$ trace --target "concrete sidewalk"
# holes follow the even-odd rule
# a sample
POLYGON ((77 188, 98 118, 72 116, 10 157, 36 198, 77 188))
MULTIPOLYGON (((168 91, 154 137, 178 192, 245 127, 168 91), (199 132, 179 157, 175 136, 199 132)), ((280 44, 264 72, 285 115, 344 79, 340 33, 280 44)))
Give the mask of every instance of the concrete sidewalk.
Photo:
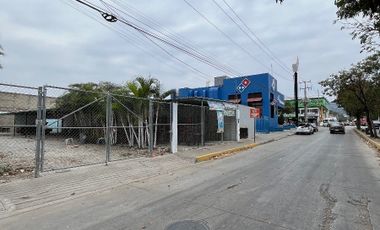
POLYGON ((112 162, 107 166, 101 165, 97 165, 74 168, 63 172, 54 172, 44 173, 38 178, 11 181, 11 182, 0 185, 0 219, 6 216, 11 215, 64 201, 70 199, 98 192, 110 190, 118 186, 164 174, 168 174, 181 168, 187 167, 193 165, 188 162, 172 154, 163 156, 151 158, 141 158, 130 160, 112 162))
POLYGON ((295 129, 291 129, 293 130, 289 130, 278 132, 274 132, 266 134, 267 133, 260 133, 256 134, 256 142, 252 139, 242 139, 238 142, 234 141, 214 142, 210 143, 206 143, 206 145, 202 147, 196 148, 185 147, 179 148, 179 152, 176 155, 190 162, 196 162, 196 159, 201 156, 216 152, 229 151, 227 150, 238 148, 255 144, 259 145, 278 140, 286 137, 290 135, 295 135, 295 129))
MULTIPOLYGON (((43 173, 40 178, 15 180, 8 183, 0 184, 0 219, 9 216, 46 206, 53 205, 68 200, 91 194, 110 190, 119 186, 142 180, 164 174, 172 174, 173 172, 182 168, 194 166, 194 157, 198 155, 249 144, 254 140, 243 140, 239 143, 231 142, 218 143, 217 145, 211 145, 196 149, 184 150, 177 154, 172 154, 151 158, 141 158, 123 161, 111 162, 108 166, 100 165, 86 166, 58 172, 43 173)), ((257 135, 257 143, 264 143, 280 139, 293 134, 293 131, 287 131, 268 134, 261 134, 257 135)))
POLYGON ((378 138, 373 138, 369 136, 369 135, 364 132, 360 131, 359 130, 355 128, 354 131, 360 136, 369 144, 371 145, 379 151, 380 151, 380 139, 378 138))

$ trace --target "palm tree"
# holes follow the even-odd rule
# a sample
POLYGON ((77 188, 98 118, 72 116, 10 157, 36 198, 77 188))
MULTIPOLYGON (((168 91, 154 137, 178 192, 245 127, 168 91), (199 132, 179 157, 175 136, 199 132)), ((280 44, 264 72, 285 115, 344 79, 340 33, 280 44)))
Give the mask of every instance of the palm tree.
POLYGON ((157 79, 149 77, 147 78, 142 77, 144 76, 138 76, 133 80, 126 83, 126 88, 130 91, 131 95, 136 96, 134 97, 146 98, 159 97, 160 93, 160 83, 157 79))
POLYGON ((146 144, 149 138, 149 134, 147 126, 148 122, 149 111, 148 107, 149 105, 149 101, 144 99, 153 98, 158 98, 160 95, 160 84, 158 80, 149 76, 147 79, 142 76, 137 76, 134 80, 127 82, 125 87, 129 94, 136 97, 141 98, 136 100, 132 105, 133 109, 141 115, 137 122, 138 122, 138 140, 137 140, 139 147, 146 147, 146 144))

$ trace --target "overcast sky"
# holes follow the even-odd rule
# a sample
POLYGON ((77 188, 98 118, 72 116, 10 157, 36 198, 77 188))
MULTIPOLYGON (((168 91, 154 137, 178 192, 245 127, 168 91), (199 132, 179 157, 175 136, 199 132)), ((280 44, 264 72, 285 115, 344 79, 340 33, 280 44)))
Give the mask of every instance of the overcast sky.
MULTIPOLYGON (((166 89, 205 86, 208 79, 211 85, 213 77, 227 74, 197 61, 183 53, 161 44, 172 56, 167 54, 139 33, 122 24, 105 22, 99 14, 88 10, 83 6, 73 0, 22 0, 12 1, 0 0, 0 42, 7 56, 0 57, 0 61, 4 67, 0 72, 0 82, 37 86, 45 84, 64 86, 74 83, 107 81, 122 84, 138 75, 151 76, 159 79, 166 89), (190 68, 206 73, 207 78, 190 68), (173 56, 184 61, 187 66, 176 60, 173 56), (97 21, 87 16, 96 17, 97 21), (85 14, 76 9, 84 10, 85 14)), ((300 78, 313 81, 313 90, 308 93, 316 97, 319 81, 363 58, 358 41, 352 41, 348 31, 341 31, 339 25, 334 25, 336 7, 333 0, 290 0, 281 5, 272 0, 226 0, 248 26, 288 69, 298 56, 300 60, 300 78)), ((283 69, 256 45, 220 10, 212 0, 186 0, 206 16, 212 22, 239 45, 233 43, 198 14, 182 0, 114 0, 103 0, 145 22, 147 18, 142 18, 142 14, 155 21, 155 29, 169 31, 214 59, 231 67, 239 73, 248 75, 272 71, 278 80, 278 89, 287 96, 293 96, 292 75, 283 69), (244 53, 239 46, 244 47, 244 53), (116 5, 119 1, 124 4, 116 5)), ((228 13, 232 14, 222 0, 216 0, 228 13)), ((104 8, 106 6, 97 0, 90 1, 104 8)))

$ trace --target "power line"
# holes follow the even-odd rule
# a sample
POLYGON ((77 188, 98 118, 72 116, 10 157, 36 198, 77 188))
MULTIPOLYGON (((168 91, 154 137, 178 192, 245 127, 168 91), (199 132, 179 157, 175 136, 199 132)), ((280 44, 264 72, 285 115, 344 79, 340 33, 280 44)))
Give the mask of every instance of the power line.
MULTIPOLYGON (((148 30, 142 28, 120 16, 120 15, 116 13, 114 13, 118 15, 119 20, 124 20, 124 22, 128 22, 129 24, 134 26, 138 30, 154 38, 159 40, 167 45, 171 46, 191 56, 199 61, 209 65, 225 73, 231 74, 234 75, 239 75, 239 73, 230 70, 226 67, 223 65, 219 63, 217 63, 204 56, 195 50, 191 48, 190 49, 185 45, 177 40, 173 39, 150 27, 152 29, 157 32, 147 31, 148 30)), ((117 11, 118 11, 122 12, 123 11, 112 6, 109 7, 111 7, 117 11)))
POLYGON ((223 64, 219 63, 214 59, 211 58, 204 55, 198 51, 187 45, 177 39, 168 36, 160 31, 145 23, 133 16, 113 6, 110 5, 108 6, 117 11, 117 12, 114 11, 110 11, 116 14, 119 18, 123 18, 120 16, 118 12, 120 12, 130 17, 146 26, 150 29, 158 33, 158 36, 163 37, 164 37, 170 41, 173 42, 179 46, 180 46, 188 51, 193 52, 199 56, 196 58, 202 58, 203 60, 207 60, 211 64, 223 69, 225 73, 226 72, 230 74, 234 74, 238 73, 237 71, 232 69, 228 67, 223 64))
POLYGON ((102 15, 104 19, 110 22, 114 22, 118 21, 128 26, 141 33, 143 33, 150 37, 155 39, 184 53, 194 58, 195 59, 223 72, 225 73, 227 72, 223 69, 224 68, 214 64, 208 60, 184 48, 178 44, 175 44, 160 36, 154 33, 155 32, 148 31, 121 17, 118 17, 112 14, 108 13, 103 9, 98 6, 94 5, 90 3, 85 0, 74 0, 98 12, 102 15))
MULTIPOLYGON (((270 68, 266 65, 259 59, 255 56, 253 54, 238 43, 230 36, 221 29, 207 17, 202 13, 195 7, 189 2, 187 0, 183 0, 184 2, 198 14, 209 24, 212 26, 219 32, 224 36, 232 43, 239 48, 246 54, 250 57, 255 61, 262 65, 264 67, 269 70, 270 68)), ((276 73, 278 76, 286 80, 291 81, 293 81, 280 75, 276 73)))
POLYGON ((161 46, 149 37, 147 35, 143 34, 144 38, 145 37, 154 44, 164 51, 165 53, 174 58, 180 62, 185 65, 189 68, 206 77, 204 79, 208 80, 207 76, 208 77, 209 77, 208 75, 201 71, 193 67, 182 60, 176 57, 161 46))
MULTIPOLYGON (((139 19, 134 16, 123 11, 123 13, 127 14, 130 17, 156 31, 170 39, 174 40, 176 42, 182 43, 184 46, 205 57, 209 59, 215 61, 213 62, 218 63, 218 61, 212 57, 205 53, 200 50, 196 50, 200 48, 198 48, 187 41, 187 39, 168 30, 159 24, 154 20, 145 15, 141 12, 133 7, 127 5, 127 4, 117 0, 110 0, 113 2, 122 7, 126 8, 131 9, 137 13, 142 19, 139 19), (153 26, 159 27, 162 30, 160 31, 156 29, 153 26), (142 20, 143 19, 147 21, 148 22, 143 22, 142 20)), ((234 70, 234 68, 229 65, 224 63, 219 63, 222 65, 228 68, 228 70, 236 73, 239 71, 234 70)))
MULTIPOLYGON (((142 40, 132 33, 127 34, 122 31, 112 27, 108 24, 105 23, 87 12, 86 12, 75 6, 63 0, 60 1, 77 11, 96 21, 111 30, 117 33, 122 39, 127 41, 134 46, 135 46, 140 49, 147 53, 148 53, 153 57, 160 61, 159 59, 165 59, 145 47, 141 41, 142 40), (139 43, 140 44, 135 44, 135 42, 139 43)), ((197 74, 195 76, 208 80, 208 78, 202 77, 206 75, 203 73, 199 75, 201 71, 200 71, 194 67, 186 63, 186 67, 190 68, 193 72, 197 74)), ((172 68, 183 71, 177 66, 179 65, 169 65, 169 63, 165 62, 164 63, 172 68)), ((172 57, 174 58, 178 61, 176 57, 172 57)), ((180 62, 183 64, 181 60, 180 62)))
POLYGON ((212 26, 219 32, 224 36, 232 43, 242 50, 245 53, 252 58, 257 62, 263 65, 267 68, 265 65, 266 64, 261 63, 259 59, 251 54, 251 53, 235 41, 232 37, 227 34, 222 30, 214 23, 207 17, 202 13, 199 10, 186 0, 182 0, 198 14, 208 23, 212 26))
MULTIPOLYGON (((286 71, 288 72, 288 70, 281 65, 282 64, 277 63, 275 59, 272 58, 270 54, 263 49, 252 37, 252 36, 249 35, 235 20, 215 1, 217 0, 212 0, 217 7, 235 24, 240 30, 241 31, 256 45, 267 55, 278 64, 282 68, 286 71)), ((271 69, 272 72, 278 76, 285 79, 285 80, 292 81, 289 79, 285 78, 279 74, 275 72, 271 69)), ((232 8, 231 9, 232 11, 232 8)))
MULTIPOLYGON (((274 61, 282 68, 286 71, 290 73, 292 73, 289 67, 288 67, 272 52, 269 48, 257 35, 243 20, 230 5, 226 0, 222 0, 225 4, 238 19, 251 34, 257 39, 258 43, 252 39, 253 38, 246 33, 245 33, 252 41, 270 57, 271 57, 273 61, 274 61), (263 46, 264 48, 264 49, 262 48, 263 46)), ((220 5, 214 0, 213 0, 215 4, 220 5)), ((239 28, 241 28, 240 25, 239 28)))

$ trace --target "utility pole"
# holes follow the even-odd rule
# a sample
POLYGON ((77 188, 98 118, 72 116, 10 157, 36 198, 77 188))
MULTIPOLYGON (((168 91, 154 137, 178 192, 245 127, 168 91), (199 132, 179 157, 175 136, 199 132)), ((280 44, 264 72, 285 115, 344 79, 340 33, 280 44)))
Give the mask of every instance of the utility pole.
POLYGON ((295 118, 296 126, 298 126, 299 116, 298 99, 298 75, 296 71, 294 74, 294 87, 295 103, 295 118))
POLYGON ((295 123, 297 127, 298 125, 299 114, 298 101, 298 73, 299 63, 299 59, 298 56, 295 64, 292 64, 292 68, 294 73, 294 87, 295 105, 295 123))
POLYGON ((321 121, 321 117, 323 120, 323 115, 322 106, 320 102, 321 99, 320 98, 319 89, 317 89, 318 97, 318 118, 317 122, 319 123, 317 125, 318 127, 321 121))
MULTIPOLYGON (((4 50, 0 44, 0 56, 4 56, 5 55, 4 50)), ((3 68, 1 64, 0 65, 0 69, 2 69, 3 68)))
POLYGON ((308 122, 307 115, 307 102, 308 104, 307 97, 307 90, 309 90, 312 88, 308 86, 308 83, 311 83, 310 79, 309 81, 300 81, 300 84, 304 84, 304 87, 299 88, 302 90, 304 90, 304 119, 306 124, 308 122))

